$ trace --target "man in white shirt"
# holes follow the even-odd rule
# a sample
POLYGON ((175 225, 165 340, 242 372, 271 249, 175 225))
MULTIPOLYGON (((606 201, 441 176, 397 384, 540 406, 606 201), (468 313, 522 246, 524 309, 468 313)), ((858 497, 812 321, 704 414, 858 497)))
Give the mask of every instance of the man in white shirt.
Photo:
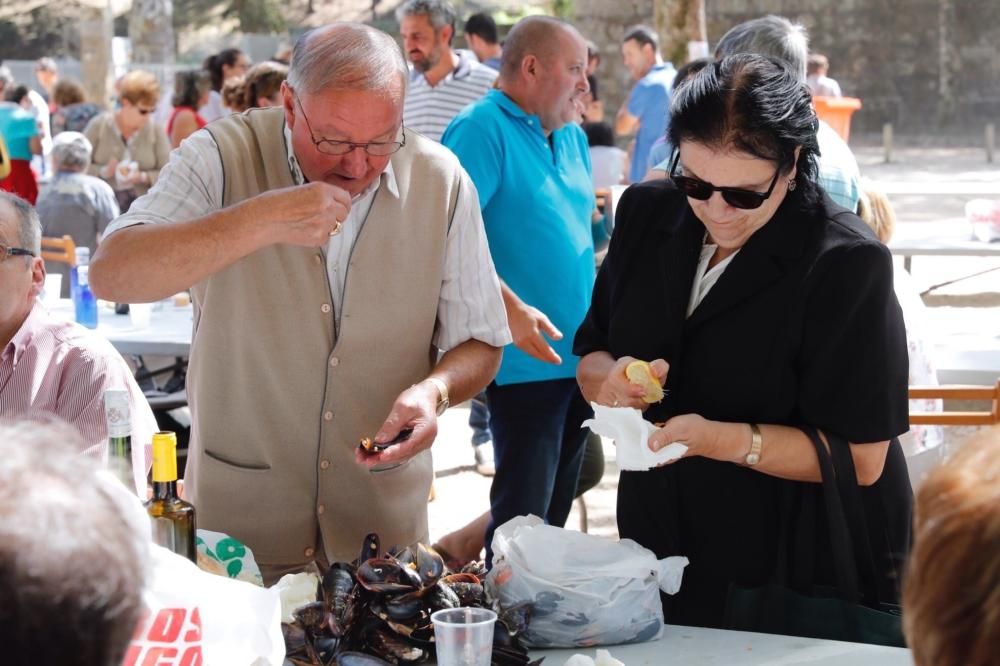
POLYGON ((465 54, 451 49, 455 31, 456 11, 446 0, 409 0, 396 10, 405 52, 412 66, 409 90, 404 108, 404 125, 436 141, 440 141, 441 136, 453 117, 466 106, 482 97, 493 85, 498 73, 495 69, 479 63, 465 54))

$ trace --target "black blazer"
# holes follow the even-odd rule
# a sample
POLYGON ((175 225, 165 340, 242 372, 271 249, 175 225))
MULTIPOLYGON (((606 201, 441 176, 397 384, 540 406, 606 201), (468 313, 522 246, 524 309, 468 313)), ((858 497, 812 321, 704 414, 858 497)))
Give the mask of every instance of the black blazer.
MULTIPOLYGON (((646 360, 664 358, 670 365, 664 401, 649 408, 645 418, 658 422, 679 414, 696 413, 710 420, 788 425, 811 424, 857 442, 886 441, 906 431, 908 362, 902 313, 893 293, 891 255, 858 217, 825 199, 818 206, 807 207, 799 193, 789 194, 770 221, 751 236, 689 319, 685 315, 706 229, 668 180, 631 187, 621 198, 609 250, 596 282, 591 308, 575 337, 574 353, 582 356, 601 349, 616 358, 627 355, 646 360)), ((761 584, 774 572, 778 512, 790 482, 729 463, 692 457, 650 472, 623 472, 619 489, 618 519, 621 536, 634 538, 661 556, 681 553, 691 559, 680 594, 667 614, 667 621, 719 627, 728 583, 761 584)), ((871 501, 888 507, 885 518, 870 517, 869 524, 877 534, 887 578, 895 576, 909 544, 910 493, 902 451, 892 445, 881 481, 863 491, 871 501)), ((887 583, 886 598, 898 598, 898 580, 887 583)), ((819 571, 825 571, 822 553, 817 553, 819 571)))

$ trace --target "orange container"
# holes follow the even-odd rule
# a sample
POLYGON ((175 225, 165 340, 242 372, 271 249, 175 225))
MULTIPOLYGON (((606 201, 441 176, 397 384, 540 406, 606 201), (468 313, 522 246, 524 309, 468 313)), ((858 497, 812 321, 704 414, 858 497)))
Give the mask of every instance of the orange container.
POLYGON ((831 126, 846 142, 849 138, 851 117, 854 112, 862 107, 861 99, 850 97, 836 97, 814 96, 813 101, 817 116, 831 126))

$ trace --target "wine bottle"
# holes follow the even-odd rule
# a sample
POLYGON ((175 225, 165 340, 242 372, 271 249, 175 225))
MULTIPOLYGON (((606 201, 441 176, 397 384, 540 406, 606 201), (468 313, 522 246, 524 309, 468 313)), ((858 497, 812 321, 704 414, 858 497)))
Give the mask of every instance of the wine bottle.
POLYGON ((153 461, 152 475, 153 497, 144 504, 151 519, 154 542, 196 563, 196 528, 195 507, 177 496, 177 480, 176 435, 172 432, 158 432, 152 437, 153 461))
POLYGON ((131 492, 138 493, 138 489, 133 471, 129 396, 127 391, 123 389, 109 389, 105 391, 104 401, 108 438, 108 468, 131 492))

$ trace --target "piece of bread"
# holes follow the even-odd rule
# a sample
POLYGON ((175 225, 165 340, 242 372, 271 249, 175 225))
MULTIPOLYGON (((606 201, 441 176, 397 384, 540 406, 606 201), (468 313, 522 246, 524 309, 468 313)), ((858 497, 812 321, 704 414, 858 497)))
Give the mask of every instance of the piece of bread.
POLYGON ((663 387, 648 363, 644 361, 633 361, 626 366, 625 373, 631 383, 642 387, 644 391, 642 398, 646 403, 656 403, 662 400, 664 396, 664 392, 663 387))

